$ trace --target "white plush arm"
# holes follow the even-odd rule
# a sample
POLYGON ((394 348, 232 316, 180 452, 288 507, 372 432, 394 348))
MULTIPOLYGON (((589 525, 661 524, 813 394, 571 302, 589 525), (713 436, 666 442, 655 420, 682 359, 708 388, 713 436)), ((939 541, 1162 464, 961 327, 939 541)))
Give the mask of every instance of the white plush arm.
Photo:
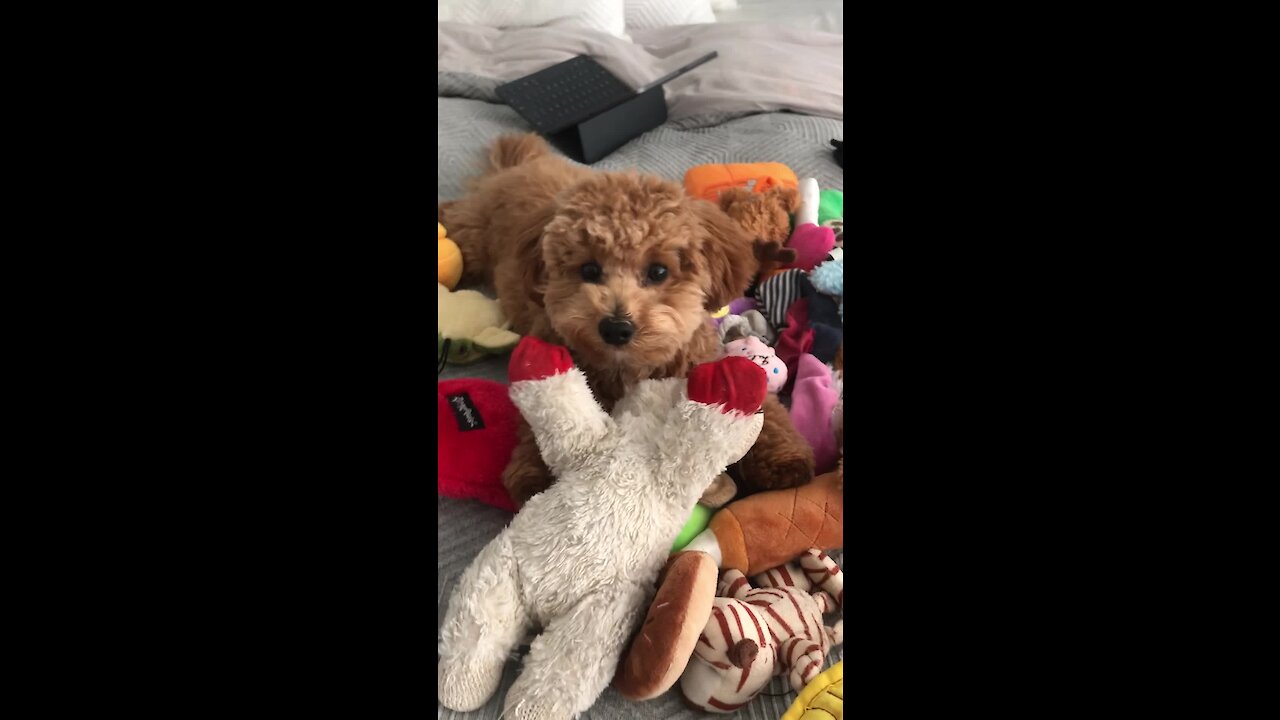
POLYGON ((666 478, 671 478, 682 484, 691 483, 700 493, 721 472, 730 464, 739 460, 753 445, 763 425, 763 414, 743 415, 735 412, 723 413, 719 407, 682 399, 666 414, 666 422, 661 425, 651 440, 655 451, 660 460, 660 474, 666 478))
POLYGON ((543 459, 558 478, 566 471, 581 466, 583 459, 600 453, 602 444, 613 431, 614 425, 612 420, 595 401, 584 375, 579 369, 573 368, 566 372, 541 379, 515 382, 510 387, 510 397, 533 431, 543 459))
POLYGON ((820 189, 816 178, 805 178, 799 182, 800 205, 796 213, 795 222, 796 227, 805 224, 817 224, 819 215, 820 195, 820 189))

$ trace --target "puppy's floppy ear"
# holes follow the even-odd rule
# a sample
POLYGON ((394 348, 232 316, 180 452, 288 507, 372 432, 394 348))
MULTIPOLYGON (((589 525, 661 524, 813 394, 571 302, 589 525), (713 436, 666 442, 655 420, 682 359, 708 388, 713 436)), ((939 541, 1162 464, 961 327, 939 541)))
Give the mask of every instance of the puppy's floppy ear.
POLYGON ((511 253, 519 259, 521 285, 531 302, 540 307, 544 306, 543 298, 545 290, 546 275, 542 249, 542 233, 554 216, 555 210, 554 204, 548 203, 536 212, 529 214, 524 223, 516 228, 505 251, 511 253))
POLYGON ((708 310, 717 310, 743 294, 750 283, 757 265, 753 241, 738 223, 733 220, 714 204, 701 200, 690 200, 692 210, 699 220, 701 244, 694 251, 694 263, 702 274, 703 286, 706 297, 705 306, 708 310))

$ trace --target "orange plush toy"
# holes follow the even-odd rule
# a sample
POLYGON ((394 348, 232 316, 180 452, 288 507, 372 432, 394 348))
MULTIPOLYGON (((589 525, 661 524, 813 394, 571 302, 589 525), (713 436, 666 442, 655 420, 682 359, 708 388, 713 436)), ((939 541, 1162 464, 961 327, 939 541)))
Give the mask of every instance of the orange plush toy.
POLYGON ((684 180, 685 189, 690 196, 707 200, 713 202, 717 202, 722 191, 732 188, 744 188, 754 192, 761 193, 778 186, 794 189, 798 189, 799 183, 796 175, 789 167, 781 163, 771 162, 758 163, 712 164, 695 166, 687 171, 684 180))
POLYGON ((730 503, 713 516, 707 530, 687 546, 685 550, 698 550, 704 546, 714 556, 718 550, 721 570, 736 569, 748 576, 754 576, 792 560, 811 547, 827 550, 841 548, 843 543, 843 469, 817 476, 811 483, 796 488, 758 493, 730 503), (713 537, 715 549, 709 544, 713 537))

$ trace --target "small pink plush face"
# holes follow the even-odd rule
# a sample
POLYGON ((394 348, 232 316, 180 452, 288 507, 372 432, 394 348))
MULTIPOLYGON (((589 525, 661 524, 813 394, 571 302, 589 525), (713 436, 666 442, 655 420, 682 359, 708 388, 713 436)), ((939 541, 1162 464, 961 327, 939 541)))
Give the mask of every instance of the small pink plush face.
POLYGON ((768 391, 775 393, 781 390, 787 381, 788 375, 787 367, 776 355, 774 348, 770 347, 755 337, 748 337, 725 343, 721 350, 721 356, 735 355, 745 357, 759 365, 765 370, 768 382, 767 387, 768 391))

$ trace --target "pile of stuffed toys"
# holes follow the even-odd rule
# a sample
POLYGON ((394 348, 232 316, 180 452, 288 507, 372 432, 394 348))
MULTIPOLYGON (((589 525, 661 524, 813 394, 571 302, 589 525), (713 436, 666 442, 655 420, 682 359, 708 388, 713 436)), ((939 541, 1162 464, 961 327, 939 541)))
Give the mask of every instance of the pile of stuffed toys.
MULTIPOLYGON (((713 315, 722 339, 721 360, 694 368, 684 402, 694 401, 697 374, 730 370, 789 404, 793 424, 814 448, 817 476, 807 485, 735 498, 714 508, 693 503, 734 458, 741 422, 685 427, 701 410, 670 411, 686 380, 655 381, 632 393, 636 411, 669 417, 667 430, 686 454, 713 459, 659 480, 688 491, 689 503, 674 525, 669 517, 638 561, 634 528, 627 529, 631 551, 610 558, 651 590, 648 604, 615 613, 626 626, 625 645, 598 659, 617 671, 610 680, 623 696, 638 701, 654 698, 677 686, 687 703, 713 713, 733 712, 751 702, 774 677, 785 677, 798 696, 785 720, 808 718, 818 710, 842 718, 842 662, 825 668, 828 651, 843 640, 843 621, 827 625, 824 617, 843 609, 843 572, 825 553, 843 545, 843 195, 776 163, 695 166, 684 178, 688 194, 715 201, 757 238, 761 272, 747 293, 713 315)), ((531 371, 529 357, 552 352, 510 332, 495 302, 472 290, 454 290, 463 272, 461 254, 439 226, 438 357, 441 363, 469 363, 522 345, 512 359, 512 387, 471 377, 438 382, 438 491, 441 496, 473 499, 511 511, 516 508, 499 479, 515 445, 520 412, 537 432, 536 415, 545 420, 547 407, 525 379, 572 374, 571 361, 547 362, 531 371)), ((441 697, 442 704, 460 711, 480 706, 497 689, 492 657, 477 659, 473 646, 482 619, 467 627, 471 606, 484 603, 466 596, 468 575, 491 593, 503 572, 488 549, 479 555, 451 600, 441 642, 442 671, 478 678, 461 697, 441 697)), ((635 471, 617 466, 618 445, 602 442, 571 448, 555 486, 529 502, 517 518, 547 513, 563 525, 556 503, 577 508, 589 503, 593 478, 579 480, 585 467, 604 475, 635 471)), ((506 702, 521 717, 569 717, 588 708, 605 688, 585 682, 552 700, 518 679, 506 702)), ((624 420, 597 409, 586 392, 580 418, 597 418, 601 433, 624 420)), ((535 553, 521 561, 539 565, 534 571, 546 577, 545 554, 535 553)), ((606 555, 607 537, 594 543, 606 555)))

